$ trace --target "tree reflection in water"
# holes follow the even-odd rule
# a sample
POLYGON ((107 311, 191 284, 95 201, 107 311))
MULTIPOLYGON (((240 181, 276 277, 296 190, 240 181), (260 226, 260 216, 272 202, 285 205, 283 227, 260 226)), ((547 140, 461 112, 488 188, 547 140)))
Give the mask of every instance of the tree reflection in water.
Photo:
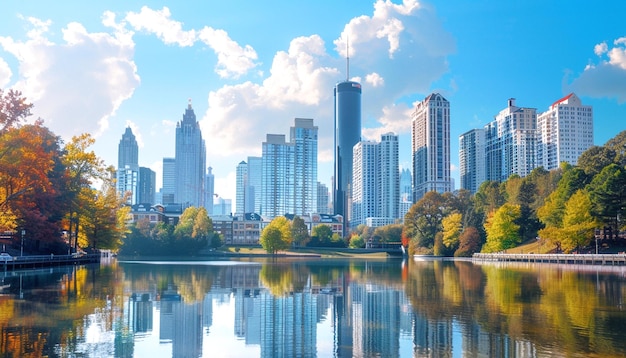
POLYGON ((469 261, 332 260, 328 259, 295 259, 239 262, 189 262, 113 263, 101 266, 69 267, 42 271, 0 272, 0 352, 3 356, 26 357, 57 356, 116 357, 149 355, 153 357, 204 356, 382 356, 388 357, 445 356, 626 356, 624 296, 626 287, 623 268, 580 267, 539 264, 514 265, 476 264, 469 261))

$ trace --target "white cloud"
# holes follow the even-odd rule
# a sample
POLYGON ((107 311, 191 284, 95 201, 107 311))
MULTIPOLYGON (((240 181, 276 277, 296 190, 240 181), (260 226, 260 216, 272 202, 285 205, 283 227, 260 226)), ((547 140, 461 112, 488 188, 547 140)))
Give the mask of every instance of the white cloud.
POLYGON ((198 38, 214 50, 218 57, 218 61, 216 67, 216 73, 223 78, 238 78, 257 66, 255 62, 258 58, 255 50, 249 45, 242 47, 230 38, 227 33, 223 30, 204 27, 199 33, 198 38))
POLYGON ((384 84, 384 80, 378 73, 374 72, 367 75, 366 76, 366 83, 370 84, 372 87, 376 87, 383 86, 384 84))
MULTIPOLYGON (((315 35, 310 37, 302 37, 292 40, 289 51, 277 53, 274 58, 269 77, 261 84, 246 82, 241 84, 225 86, 209 94, 209 107, 202 122, 202 130, 208 137, 207 142, 208 152, 217 155, 239 155, 241 160, 250 155, 260 155, 262 143, 266 138, 266 134, 286 134, 288 139, 289 127, 293 125, 294 117, 313 118, 318 126, 321 121, 332 121, 332 87, 338 75, 338 70, 322 65, 322 61, 328 61, 321 38, 315 35), (223 148, 232 148, 224 152, 223 148)), ((326 139, 332 132, 332 124, 327 123, 321 127, 326 139)))
POLYGON ((186 31, 182 29, 182 23, 171 19, 171 14, 168 7, 164 7, 160 10, 154 10, 144 5, 139 13, 129 12, 124 19, 137 31, 143 31, 154 34, 166 44, 176 44, 182 47, 188 46, 192 46, 196 40, 196 34, 195 30, 186 31))
POLYGON ((394 104, 389 106, 385 106, 382 111, 382 116, 377 119, 381 126, 376 128, 367 128, 363 129, 363 138, 370 140, 380 140, 381 135, 387 133, 391 132, 397 135, 403 134, 411 131, 411 114, 412 108, 403 103, 399 104, 394 104))
POLYGON ((12 76, 12 72, 9 66, 4 59, 0 58, 0 88, 5 88, 8 84, 10 81, 12 76))
POLYGON ((600 60, 598 63, 593 63, 587 64, 583 72, 569 84, 565 83, 566 92, 575 92, 579 95, 595 97, 604 97, 615 98, 621 103, 626 102, 626 74, 626 37, 622 37, 615 40, 611 49, 606 42, 598 44, 594 47, 594 53, 599 56, 600 60))
POLYGON ((135 65, 133 61, 134 44, 129 34, 125 32, 107 33, 88 33, 84 26, 78 23, 70 23, 62 30, 64 43, 54 43, 46 38, 49 21, 28 18, 34 29, 28 32, 28 39, 24 41, 15 40, 10 37, 0 37, 0 45, 8 52, 15 56, 19 63, 19 76, 14 87, 22 92, 35 106, 33 110, 34 118, 40 117, 45 120, 45 124, 57 134, 67 138, 73 135, 88 132, 96 136, 108 127, 108 120, 115 112, 122 102, 130 97, 139 83, 135 65))

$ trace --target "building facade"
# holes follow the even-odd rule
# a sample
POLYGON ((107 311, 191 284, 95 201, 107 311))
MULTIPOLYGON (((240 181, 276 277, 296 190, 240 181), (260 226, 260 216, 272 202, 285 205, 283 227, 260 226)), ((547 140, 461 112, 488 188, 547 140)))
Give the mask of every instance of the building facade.
POLYGON ((207 211, 208 215, 213 215, 213 203, 215 194, 215 190, 214 186, 215 180, 214 175, 212 172, 212 167, 209 166, 207 169, 207 172, 205 180, 205 201, 204 206, 207 211))
POLYGON ((161 194, 162 204, 171 204, 175 202, 176 182, 176 171, 175 158, 167 157, 163 158, 162 165, 162 183, 161 194))
POLYGON ((120 195, 127 196, 126 204, 133 205, 138 203, 138 192, 139 176, 138 153, 138 144, 131 128, 127 127, 118 145, 118 164, 116 174, 116 183, 117 191, 120 195))
POLYGON ((138 188, 137 203, 142 204, 147 204, 152 205, 156 204, 155 200, 156 184, 156 173, 149 168, 145 167, 139 167, 138 188))
POLYGON ((437 93, 433 93, 417 104, 412 114, 412 142, 413 164, 413 201, 417 203, 428 191, 436 191, 440 193, 452 191, 452 183, 450 173, 450 104, 444 97, 437 93))
POLYGON ((592 106, 583 104, 577 94, 571 93, 556 101, 544 112, 537 116, 537 164, 547 170, 557 169, 563 161, 575 166, 581 154, 592 146, 594 137, 593 124, 593 111, 592 106))
POLYGON ((460 187, 473 193, 477 191, 481 183, 485 181, 485 129, 473 129, 459 136, 459 163, 460 181, 460 187))
POLYGON ((294 202, 294 190, 295 172, 292 164, 294 160, 294 145, 285 141, 285 135, 267 134, 266 141, 262 143, 262 161, 263 165, 262 174, 262 206, 264 215, 270 217, 275 217, 290 212, 294 202))
POLYGON ((313 119, 305 118, 295 118, 294 125, 290 129, 290 140, 293 146, 294 152, 294 160, 293 164, 295 177, 294 184, 294 206, 291 212, 300 215, 317 212, 317 192, 318 174, 317 170, 318 138, 318 127, 314 125, 313 119))
POLYGON ((361 133, 361 95, 362 91, 360 83, 351 81, 346 81, 335 84, 334 92, 334 112, 335 134, 334 144, 335 146, 335 154, 333 198, 334 212, 336 214, 341 215, 349 221, 350 200, 351 194, 353 162, 353 147, 360 141, 361 133))
POLYGON ((494 120, 485 127, 486 159, 486 180, 504 181, 514 174, 524 177, 537 167, 537 159, 536 152, 537 144, 536 109, 516 106, 515 99, 511 97, 508 101, 508 106, 497 114, 494 120))
POLYGON ((360 224, 381 226, 379 224, 386 225, 394 222, 400 218, 400 183, 399 160, 399 149, 398 136, 392 133, 382 134, 380 142, 362 141, 356 144, 353 149, 353 182, 352 205, 352 219, 349 224, 351 229, 355 229, 360 224))
POLYGON ((181 121, 177 123, 176 132, 175 162, 176 172, 176 188, 174 202, 182 204, 184 208, 192 206, 197 207, 204 206, 204 186, 206 162, 206 147, 203 139, 202 134, 190 101, 181 121))

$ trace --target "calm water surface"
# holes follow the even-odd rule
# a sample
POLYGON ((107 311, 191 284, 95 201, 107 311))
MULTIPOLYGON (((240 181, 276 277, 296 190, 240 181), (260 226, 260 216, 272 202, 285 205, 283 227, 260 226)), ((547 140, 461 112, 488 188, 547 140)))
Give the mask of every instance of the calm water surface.
POLYGON ((626 357, 626 267, 614 267, 532 264, 475 264, 469 261, 333 260, 295 260, 284 262, 247 261, 179 262, 112 262, 99 265, 23 272, 0 272, 0 357, 413 357, 626 357))

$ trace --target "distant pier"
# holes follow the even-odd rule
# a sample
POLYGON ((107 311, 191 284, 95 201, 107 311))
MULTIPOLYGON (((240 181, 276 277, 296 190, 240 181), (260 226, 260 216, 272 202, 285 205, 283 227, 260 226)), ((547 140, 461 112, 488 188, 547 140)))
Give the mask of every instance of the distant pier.
POLYGON ((101 255, 97 254, 87 254, 83 255, 42 255, 22 256, 14 257, 8 260, 0 260, 0 271, 5 271, 23 269, 27 269, 51 267, 70 265, 79 265, 93 263, 99 263, 101 259, 101 255))
POLYGON ((516 262, 539 263, 573 264, 584 265, 606 265, 619 266, 626 265, 626 254, 518 254, 496 253, 475 253, 472 258, 475 261, 502 262, 516 262))

